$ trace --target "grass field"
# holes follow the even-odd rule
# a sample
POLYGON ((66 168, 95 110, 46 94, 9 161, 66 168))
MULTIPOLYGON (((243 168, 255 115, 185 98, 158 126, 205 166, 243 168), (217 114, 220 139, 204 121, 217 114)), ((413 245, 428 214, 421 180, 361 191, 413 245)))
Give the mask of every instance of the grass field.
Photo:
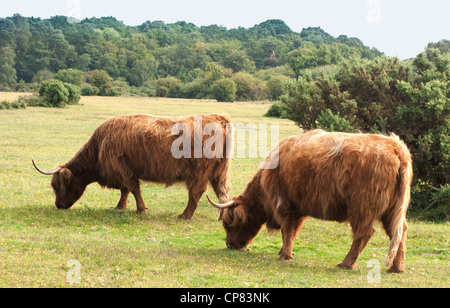
MULTIPOLYGON (((157 115, 184 115, 202 113, 222 113, 230 115, 234 122, 251 123, 279 123, 280 138, 298 133, 299 129, 291 121, 263 118, 270 105, 254 103, 218 103, 214 101, 205 101, 145 98, 123 98, 83 97, 80 105, 62 109, 36 108, 29 107, 23 110, 0 110, 0 287, 435 287, 450 287, 450 276, 448 243, 450 227, 448 223, 433 223, 409 220, 405 274, 388 274, 383 266, 390 242, 379 224, 375 227, 377 231, 363 252, 354 270, 350 271, 334 267, 346 256, 351 244, 351 231, 348 225, 310 219, 298 236, 294 248, 294 260, 289 262, 276 261, 281 247, 281 234, 269 235, 264 228, 250 246, 251 250, 246 252, 228 250, 225 246, 225 234, 216 211, 203 196, 192 221, 179 220, 175 217, 185 209, 188 191, 182 185, 166 188, 162 185, 147 183, 142 185, 143 197, 149 209, 145 215, 136 216, 134 199, 130 198, 128 209, 123 211, 113 210, 121 194, 114 190, 103 190, 96 184, 90 185, 80 200, 70 210, 57 210, 54 204, 54 197, 50 184, 50 178, 35 171, 31 163, 33 157, 43 169, 50 169, 69 160, 86 141, 97 126, 110 117, 123 114, 146 113, 157 115), (369 279, 376 276, 378 263, 381 267, 379 279, 369 279)), ((240 193, 259 167, 260 158, 234 158, 232 169, 232 195, 240 193)), ((18 93, 0 93, 0 101, 16 99, 18 93)), ((207 192, 214 195, 210 187, 207 192)))

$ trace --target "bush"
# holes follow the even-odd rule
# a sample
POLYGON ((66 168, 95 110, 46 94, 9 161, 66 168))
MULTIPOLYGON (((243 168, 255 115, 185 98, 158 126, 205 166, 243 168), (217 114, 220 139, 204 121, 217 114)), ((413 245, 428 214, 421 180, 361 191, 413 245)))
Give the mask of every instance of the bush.
POLYGON ((292 121, 306 129, 322 128, 327 130, 352 131, 395 133, 406 142, 412 153, 416 187, 420 183, 425 183, 433 189, 415 189, 413 203, 425 209, 435 196, 434 192, 450 182, 450 53, 442 55, 438 49, 430 49, 417 56, 412 63, 402 62, 395 58, 382 57, 374 60, 362 60, 343 63, 334 71, 327 75, 319 76, 316 81, 306 73, 296 81, 290 81, 286 83, 287 94, 281 97, 282 107, 292 121))
POLYGON ((42 83, 39 89, 39 97, 42 101, 42 106, 55 107, 63 107, 67 104, 78 104, 80 97, 80 93, 78 89, 74 86, 70 84, 64 83, 58 80, 49 80, 42 83))
POLYGON ((284 83, 288 78, 285 76, 273 76, 268 80, 266 85, 267 87, 267 94, 270 100, 277 100, 279 99, 281 95, 285 94, 285 88, 284 83))
POLYGON ((167 77, 158 79, 156 83, 156 95, 160 97, 164 97, 179 98, 183 97, 183 90, 182 83, 180 79, 173 77, 169 76, 167 77))
POLYGON ((337 131, 350 132, 354 131, 354 127, 352 125, 355 119, 355 117, 349 120, 345 118, 341 117, 338 111, 337 114, 333 114, 330 109, 326 109, 319 114, 317 120, 317 126, 322 129, 330 131, 337 131))
POLYGON ((288 118, 288 116, 285 111, 281 103, 279 102, 275 102, 264 115, 264 116, 269 117, 284 118, 288 118))
POLYGON ((104 87, 102 92, 104 96, 121 96, 123 93, 123 89, 119 87, 104 87))
POLYGON ((81 90, 81 95, 86 96, 94 96, 99 94, 100 90, 100 89, 94 86, 88 85, 86 86, 84 86, 81 90))
POLYGON ((26 107, 26 106, 25 102, 19 100, 12 102, 4 101, 0 102, 0 109, 25 109, 26 107))
POLYGON ((159 97, 167 97, 169 90, 167 87, 163 86, 159 86, 156 91, 156 95, 159 97))
POLYGON ((69 92, 62 81, 56 80, 50 80, 48 81, 42 82, 41 86, 39 90, 39 96, 47 106, 52 107, 64 107, 68 102, 69 96, 69 92))
POLYGON ((87 73, 86 80, 86 82, 100 89, 106 85, 111 83, 113 80, 105 70, 95 70, 87 73))
POLYGON ((80 91, 78 89, 75 85, 68 83, 64 83, 65 88, 67 89, 69 93, 68 98, 67 104, 73 105, 74 104, 78 104, 79 101, 81 97, 80 91))
POLYGON ((212 86, 211 91, 212 97, 218 101, 221 102, 234 102, 236 98, 236 85, 235 83, 232 79, 228 78, 227 79, 223 79, 215 81, 212 86))
POLYGON ((236 86, 236 95, 237 99, 242 101, 251 100, 251 87, 256 84, 256 80, 252 74, 245 72, 240 72, 233 74, 232 79, 234 82, 236 86))
POLYGON ((82 80, 83 76, 83 72, 79 70, 68 68, 70 69, 61 70, 60 69, 54 77, 54 78, 63 82, 71 84, 76 86, 81 87, 82 80))

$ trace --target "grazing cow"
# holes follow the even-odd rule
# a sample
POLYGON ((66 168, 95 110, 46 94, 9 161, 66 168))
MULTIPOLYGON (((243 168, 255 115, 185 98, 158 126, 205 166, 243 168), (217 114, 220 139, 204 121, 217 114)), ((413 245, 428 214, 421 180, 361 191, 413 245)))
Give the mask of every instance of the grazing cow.
POLYGON ((353 242, 349 252, 339 267, 352 269, 366 244, 374 233, 373 224, 376 220, 380 220, 391 240, 386 265, 390 267, 389 272, 402 272, 404 268, 405 247, 407 226, 406 213, 410 198, 410 187, 412 179, 412 164, 410 152, 404 143, 395 135, 389 136, 366 134, 330 133, 319 130, 315 130, 296 136, 289 137, 279 142, 278 155, 273 156, 274 150, 266 161, 270 161, 275 156, 280 160, 276 169, 260 169, 248 184, 243 193, 222 204, 214 202, 207 196, 210 203, 221 209, 223 224, 227 234, 226 241, 227 248, 236 249, 242 248, 249 244, 265 222, 269 230, 282 229, 283 246, 279 254, 281 260, 288 260, 293 258, 293 241, 309 216, 319 219, 350 223, 353 233, 353 242))
POLYGON ((204 145, 214 136, 220 138, 220 142, 212 145, 219 144, 225 148, 227 144, 232 144, 232 133, 227 134, 226 129, 231 120, 225 116, 212 114, 205 116, 198 115, 179 118, 159 117, 147 115, 137 115, 121 116, 110 119, 98 127, 88 141, 69 162, 50 171, 45 171, 41 169, 32 161, 36 169, 40 172, 47 175, 53 175, 51 183, 56 196, 55 204, 57 208, 67 209, 71 207, 82 195, 87 185, 96 181, 103 187, 120 189, 121 197, 117 205, 116 209, 126 209, 129 192, 135 196, 138 213, 145 213, 146 207, 141 195, 140 186, 140 180, 163 183, 169 186, 177 182, 185 182, 189 192, 189 200, 186 208, 179 218, 189 219, 193 216, 199 200, 210 182, 218 198, 223 201, 228 199, 230 163, 230 158, 225 155, 225 151, 220 151, 220 155, 211 155, 207 158, 202 150, 204 145), (203 135, 203 129, 208 126, 212 132, 211 125, 216 129, 211 136, 203 135), (175 142, 183 137, 190 142, 175 142), (180 146, 184 146, 182 155, 178 155, 180 146), (184 127, 183 136, 178 136, 184 127), (200 156, 194 146, 200 149, 200 156))

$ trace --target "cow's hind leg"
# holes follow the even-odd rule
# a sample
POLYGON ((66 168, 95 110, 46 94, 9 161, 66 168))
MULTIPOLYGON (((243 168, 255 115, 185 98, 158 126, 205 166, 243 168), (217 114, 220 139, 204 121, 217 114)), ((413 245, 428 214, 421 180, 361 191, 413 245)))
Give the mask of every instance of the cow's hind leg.
POLYGON ((189 199, 188 204, 183 213, 179 215, 178 214, 178 218, 183 219, 191 219, 197 207, 199 199, 206 190, 208 181, 206 180, 198 179, 197 182, 195 180, 191 182, 192 184, 188 186, 189 192, 189 199))
MULTIPOLYGON (((406 245, 407 229, 408 227, 406 222, 404 219, 403 226, 403 232, 401 241, 395 258, 392 265, 388 271, 388 272, 395 273, 402 273, 404 270, 404 262, 406 251, 406 245)), ((393 234, 394 231, 392 230, 391 221, 391 217, 387 216, 381 219, 384 228, 386 232, 390 239, 392 238, 393 234)))
POLYGON ((364 226, 357 222, 358 223, 352 224, 353 236, 353 241, 350 250, 344 260, 337 266, 341 268, 353 269, 357 260, 359 257, 362 251, 372 236, 374 232, 373 226, 373 222, 368 223, 364 226))
POLYGON ((140 188, 140 184, 138 179, 134 179, 130 182, 130 186, 129 189, 134 196, 136 201, 137 210, 137 214, 143 214, 145 213, 147 208, 146 207, 142 197, 140 188))
POLYGON ((116 209, 126 209, 128 200, 128 195, 129 197, 130 190, 126 188, 122 188, 121 191, 121 197, 116 207, 116 209))

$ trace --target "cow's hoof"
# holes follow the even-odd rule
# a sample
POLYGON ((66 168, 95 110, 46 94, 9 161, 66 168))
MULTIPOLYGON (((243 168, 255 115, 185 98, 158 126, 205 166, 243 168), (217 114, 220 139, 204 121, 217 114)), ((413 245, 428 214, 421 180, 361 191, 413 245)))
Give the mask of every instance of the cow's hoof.
POLYGON ((392 266, 388 271, 390 273, 402 273, 404 272, 403 269, 400 269, 396 267, 392 266))
POLYGON ((289 261, 293 259, 293 256, 285 254, 281 254, 279 258, 277 259, 280 261, 289 261))
POLYGON ((191 220, 192 218, 193 217, 188 215, 182 214, 181 214, 177 216, 178 219, 187 220, 191 220))
POLYGON ((139 215, 142 215, 146 213, 146 209, 142 210, 138 210, 135 212, 139 215))
POLYGON ((337 267, 343 269, 351 270, 354 268, 351 266, 347 265, 343 263, 341 263, 337 265, 337 267))

